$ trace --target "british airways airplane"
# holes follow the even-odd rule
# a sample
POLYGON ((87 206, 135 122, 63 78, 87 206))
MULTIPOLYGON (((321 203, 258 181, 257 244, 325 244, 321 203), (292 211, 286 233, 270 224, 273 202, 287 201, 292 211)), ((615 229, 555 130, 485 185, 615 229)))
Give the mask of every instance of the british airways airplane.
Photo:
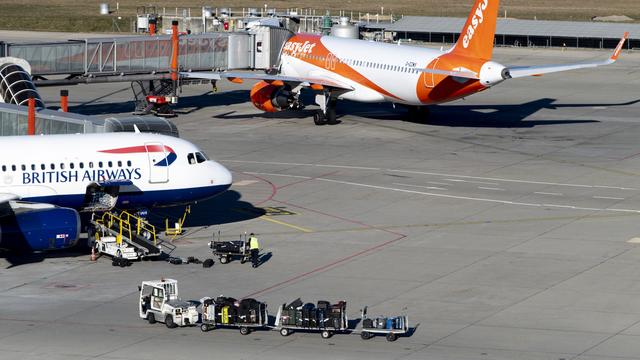
POLYGON ((6 249, 34 251, 65 248, 75 245, 81 231, 80 213, 106 211, 116 208, 141 208, 180 205, 210 198, 227 190, 232 182, 231 173, 223 166, 209 159, 205 153, 189 142, 178 138, 155 134, 141 133, 110 133, 106 134, 90 134, 0 137, 0 151, 3 155, 0 161, 0 248, 6 249))

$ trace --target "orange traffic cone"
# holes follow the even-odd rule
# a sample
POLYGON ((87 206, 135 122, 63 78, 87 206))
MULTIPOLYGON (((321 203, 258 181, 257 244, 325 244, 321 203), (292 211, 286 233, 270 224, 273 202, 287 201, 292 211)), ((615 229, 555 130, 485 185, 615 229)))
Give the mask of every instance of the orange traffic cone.
POLYGON ((93 247, 92 246, 90 260, 92 261, 96 261, 96 257, 95 248, 93 247))

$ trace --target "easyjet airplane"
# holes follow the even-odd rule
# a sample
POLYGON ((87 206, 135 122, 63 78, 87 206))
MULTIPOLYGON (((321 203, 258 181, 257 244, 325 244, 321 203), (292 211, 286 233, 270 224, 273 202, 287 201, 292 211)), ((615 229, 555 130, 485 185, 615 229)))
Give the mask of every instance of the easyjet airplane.
POLYGON ((316 92, 315 101, 321 108, 314 116, 314 121, 317 125, 336 124, 336 101, 342 99, 363 102, 391 102, 406 105, 414 115, 427 116, 426 105, 448 102, 483 91, 508 79, 524 77, 611 64, 617 60, 628 34, 624 35, 611 57, 606 61, 559 65, 527 66, 509 67, 491 61, 499 4, 499 0, 477 0, 456 44, 448 51, 351 39, 305 34, 298 34, 289 39, 282 48, 279 69, 276 74, 257 74, 237 72, 209 73, 181 73, 186 77, 203 78, 215 80, 225 78, 238 83, 245 79, 261 80, 250 91, 251 100, 257 108, 269 112, 303 107, 298 97, 302 88, 310 88, 316 92))

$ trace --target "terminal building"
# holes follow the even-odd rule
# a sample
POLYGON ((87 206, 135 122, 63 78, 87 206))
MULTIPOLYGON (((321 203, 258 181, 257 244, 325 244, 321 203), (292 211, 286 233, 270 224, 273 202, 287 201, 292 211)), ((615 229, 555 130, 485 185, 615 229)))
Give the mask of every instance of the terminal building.
MULTIPOLYGON (((629 32, 629 40, 625 46, 628 49, 640 48, 640 24, 628 23, 585 22, 562 21, 528 20, 501 18, 497 23, 495 42, 497 46, 559 47, 611 49, 616 47, 620 39, 625 32, 629 32)), ((389 38, 393 37, 394 40, 408 40, 434 43, 451 44, 456 42, 467 19, 461 18, 411 16, 406 16, 393 23, 373 25, 381 29, 389 38)))

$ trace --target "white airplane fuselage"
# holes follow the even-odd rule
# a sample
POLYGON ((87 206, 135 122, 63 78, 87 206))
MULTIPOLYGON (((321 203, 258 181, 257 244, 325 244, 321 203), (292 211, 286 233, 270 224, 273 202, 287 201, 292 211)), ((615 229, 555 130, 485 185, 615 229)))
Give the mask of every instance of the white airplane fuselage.
POLYGON ((119 186, 119 193, 116 206, 123 208, 137 208, 185 204, 215 196, 228 189, 232 180, 230 172, 220 164, 207 159, 203 152, 187 141, 177 138, 155 134, 135 133, 109 133, 105 134, 91 134, 3 137, 0 141, 0 152, 4 155, 0 161, 0 193, 17 195, 21 201, 45 203, 81 210, 86 204, 85 196, 89 186, 119 186))

